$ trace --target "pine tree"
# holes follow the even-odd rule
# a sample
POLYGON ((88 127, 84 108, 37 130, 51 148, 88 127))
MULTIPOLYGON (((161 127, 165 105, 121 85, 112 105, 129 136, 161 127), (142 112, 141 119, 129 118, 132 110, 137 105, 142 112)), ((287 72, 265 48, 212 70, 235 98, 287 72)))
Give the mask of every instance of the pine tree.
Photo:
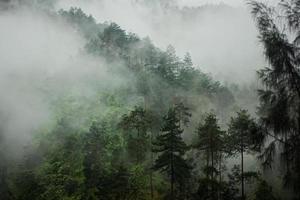
POLYGON ((148 138, 148 133, 147 133, 151 128, 151 117, 150 113, 146 112, 146 110, 140 107, 135 107, 128 115, 124 115, 120 124, 121 128, 125 130, 128 134, 126 136, 127 142, 127 146, 129 155, 135 159, 136 164, 138 164, 144 161, 146 157, 146 154, 149 149, 148 138))
POLYGON ((175 109, 174 107, 178 120, 179 118, 179 123, 180 129, 182 125, 187 126, 190 121, 190 119, 192 115, 190 112, 189 108, 185 106, 183 102, 180 102, 175 104, 175 109))
POLYGON ((217 123, 217 119, 215 115, 211 113, 206 116, 203 124, 199 124, 197 130, 198 136, 198 140, 194 147, 199 150, 205 152, 206 158, 206 165, 204 169, 204 173, 206 174, 207 183, 210 183, 211 188, 210 195, 212 199, 216 199, 216 195, 215 186, 217 182, 216 177, 217 173, 221 173, 221 169, 218 169, 219 166, 222 165, 222 157, 225 150, 224 142, 225 132, 221 130, 217 123))
POLYGON ((85 178, 85 185, 86 195, 85 193, 87 199, 93 199, 104 192, 100 191, 102 187, 102 181, 104 180, 107 173, 105 167, 105 159, 107 159, 107 155, 105 148, 107 148, 107 142, 106 129, 105 124, 99 124, 95 122, 91 126, 89 132, 85 134, 84 139, 83 137, 84 142, 83 155, 84 153, 83 164, 83 171, 85 178))
POLYGON ((268 139, 268 144, 262 153, 261 158, 265 167, 270 167, 273 163, 276 150, 280 148, 280 152, 282 163, 282 168, 284 172, 284 186, 293 186, 294 190, 300 199, 300 106, 299 102, 300 98, 300 73, 299 69, 300 61, 299 57, 300 37, 300 22, 299 18, 300 4, 298 0, 283 0, 275 7, 270 7, 263 3, 255 1, 249 1, 252 8, 252 13, 255 18, 259 32, 259 37, 261 42, 264 46, 264 53, 269 65, 258 72, 259 77, 265 88, 259 91, 260 103, 259 112, 260 118, 264 127, 267 129, 262 140, 262 144, 268 139))
POLYGON ((183 60, 184 66, 187 68, 192 68, 193 66, 192 58, 191 57, 190 53, 186 53, 183 60))
POLYGON ((155 147, 154 151, 160 154, 158 157, 153 168, 156 170, 160 170, 161 172, 165 172, 170 179, 170 199, 175 199, 175 193, 174 195, 175 188, 175 184, 184 184, 185 180, 190 177, 190 167, 187 162, 183 157, 187 149, 187 145, 184 142, 181 136, 183 130, 179 126, 179 120, 177 117, 176 112, 174 108, 170 108, 167 114, 164 118, 164 124, 161 130, 161 134, 157 137, 155 144, 156 148, 155 147))
POLYGON ((81 198, 83 194, 81 193, 83 188, 83 173, 81 169, 82 165, 81 139, 79 134, 74 131, 74 128, 65 120, 61 120, 55 128, 47 137, 46 142, 41 143, 39 148, 42 154, 43 158, 43 162, 40 167, 39 172, 38 178, 43 189, 39 197, 41 199, 54 199, 81 198))
POLYGON ((255 198, 254 200, 276 200, 278 199, 274 196, 272 188, 266 181, 262 180, 261 179, 257 186, 255 193, 255 198))
POLYGON ((244 154, 245 152, 254 151, 259 151, 256 138, 260 134, 260 130, 257 124, 254 119, 252 119, 246 110, 241 110, 238 112, 236 117, 232 117, 229 126, 228 132, 229 136, 228 135, 229 139, 228 141, 230 142, 229 147, 233 154, 240 154, 241 158, 241 190, 242 200, 246 199, 245 198, 244 173, 244 154))

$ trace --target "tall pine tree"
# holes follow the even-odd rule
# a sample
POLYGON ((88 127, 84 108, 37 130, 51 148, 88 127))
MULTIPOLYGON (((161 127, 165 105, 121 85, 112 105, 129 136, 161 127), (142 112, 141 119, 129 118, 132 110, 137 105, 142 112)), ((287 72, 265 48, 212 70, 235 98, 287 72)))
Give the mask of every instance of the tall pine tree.
POLYGON ((260 130, 257 124, 254 119, 250 117, 250 116, 246 110, 241 110, 238 112, 236 117, 232 117, 230 122, 228 132, 229 136, 229 147, 232 153, 235 154, 240 154, 241 162, 241 196, 242 200, 246 199, 245 198, 245 188, 244 183, 245 185, 244 176, 244 153, 246 152, 253 151, 257 151, 259 150, 257 140, 257 136, 260 135, 260 130))
POLYGON ((207 194, 210 198, 215 199, 217 198, 216 187, 217 183, 216 176, 219 172, 220 174, 222 170, 217 168, 222 164, 222 157, 225 150, 224 142, 225 132, 221 130, 218 124, 217 118, 216 118, 215 114, 210 113, 206 117, 203 124, 199 124, 197 130, 198 136, 198 140, 194 147, 200 151, 205 152, 206 164, 204 170, 205 175, 206 173, 206 180, 208 184, 205 185, 209 194, 207 194), (210 188, 210 193, 209 190, 209 186, 210 188))
POLYGON ((295 193, 297 193, 297 198, 300 199, 300 106, 300 73, 299 69, 300 61, 299 57, 300 49, 300 20, 299 16, 300 10, 300 0, 283 0, 276 6, 270 7, 263 3, 256 1, 249 1, 252 8, 252 13, 255 18, 259 32, 259 38, 264 47, 264 53, 269 65, 258 72, 260 80, 265 87, 259 91, 260 102, 259 113, 261 121, 266 129, 262 143, 268 140, 268 144, 261 157, 263 161, 264 166, 269 167, 273 163, 276 150, 280 150, 282 169, 284 176, 284 185, 289 187, 293 186, 295 193))
POLYGON ((177 116, 175 108, 170 108, 167 114, 164 118, 164 124, 161 130, 161 134, 157 138, 154 151, 160 154, 155 162, 154 169, 156 170, 160 170, 161 172, 165 172, 170 179, 170 199, 175 199, 175 192, 174 194, 176 184, 184 184, 186 179, 190 177, 190 167, 187 162, 183 157, 187 149, 187 145, 184 142, 181 136, 183 132, 179 125, 179 120, 177 116))
POLYGON ((146 112, 146 110, 140 107, 135 107, 130 113, 123 116, 120 125, 120 127, 128 133, 126 136, 128 152, 131 158, 135 160, 136 164, 139 164, 146 160, 146 154, 149 149, 148 139, 149 139, 148 131, 151 129, 152 122, 151 120, 151 116, 149 112, 146 112))

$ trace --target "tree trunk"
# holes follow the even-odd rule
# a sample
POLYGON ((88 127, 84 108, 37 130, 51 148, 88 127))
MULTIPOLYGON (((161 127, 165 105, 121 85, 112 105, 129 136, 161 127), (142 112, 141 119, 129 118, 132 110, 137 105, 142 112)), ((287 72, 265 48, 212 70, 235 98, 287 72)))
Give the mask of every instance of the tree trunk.
POLYGON ((245 200, 245 196, 244 185, 244 154, 243 156, 244 150, 243 137, 241 137, 241 175, 242 191, 242 198, 240 199, 245 200))
POLYGON ((211 180, 215 179, 214 178, 214 154, 212 149, 211 151, 211 180))
MULTIPOLYGON (((222 178, 222 154, 220 151, 219 160, 219 183, 221 186, 222 178)), ((221 199, 221 193, 220 188, 219 186, 218 193, 218 200, 221 199)))
MULTIPOLYGON (((207 159, 206 162, 206 168, 208 171, 209 166, 210 154, 209 150, 207 148, 206 153, 207 157, 205 158, 207 159)), ((206 173, 206 177, 208 180, 209 176, 209 174, 207 171, 206 173)))

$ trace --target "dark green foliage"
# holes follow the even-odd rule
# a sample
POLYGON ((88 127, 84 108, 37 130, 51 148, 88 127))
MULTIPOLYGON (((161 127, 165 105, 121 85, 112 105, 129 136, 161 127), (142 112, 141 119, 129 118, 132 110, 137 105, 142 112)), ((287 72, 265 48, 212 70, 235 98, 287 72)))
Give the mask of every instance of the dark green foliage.
POLYGON ((105 25, 97 24, 94 18, 90 15, 89 16, 84 13, 80 8, 75 8, 71 7, 69 11, 61 10, 60 9, 59 13, 66 21, 74 26, 78 31, 82 32, 82 33, 86 38, 91 39, 96 37, 98 32, 102 32, 103 30, 106 26, 105 25))
POLYGON ((0 199, 6 199, 10 200, 12 197, 12 195, 10 189, 8 185, 8 173, 7 169, 9 165, 8 164, 8 159, 5 153, 5 140, 2 128, 2 126, 0 126, 0 199))
POLYGON ((121 58, 128 62, 129 67, 132 67, 130 62, 131 60, 130 49, 132 49, 140 40, 136 35, 132 34, 128 34, 116 24, 114 23, 113 23, 109 25, 100 33, 98 33, 97 37, 91 39, 89 43, 86 46, 87 51, 90 53, 102 56, 106 58, 110 62, 114 60, 115 59, 121 59, 121 58))
MULTIPOLYGON (((232 173, 228 174, 228 179, 229 179, 228 183, 237 188, 241 184, 242 180, 242 176, 241 167, 240 165, 234 165, 231 170, 231 172, 232 173)), ((253 183, 260 179, 260 174, 258 172, 248 171, 247 172, 243 172, 243 178, 246 183, 253 183)))
POLYGON ((93 123, 89 131, 85 136, 83 150, 83 172, 85 179, 84 181, 86 193, 86 199, 95 199, 100 198, 99 194, 106 193, 106 191, 103 191, 102 181, 105 179, 109 171, 107 164, 107 152, 106 154, 107 148, 108 138, 105 125, 104 124, 100 125, 93 123))
POLYGON ((25 154, 20 163, 15 169, 13 174, 12 172, 11 176, 13 177, 13 188, 12 192, 14 197, 14 199, 23 200, 32 200, 39 199, 41 194, 45 189, 41 184, 37 171, 42 158, 41 153, 34 150, 32 146, 28 146, 23 150, 25 150, 25 154))
POLYGON ((241 151, 246 152, 255 151, 259 151, 259 147, 257 144, 257 139, 261 134, 261 130, 260 128, 254 119, 250 116, 246 110, 241 110, 239 111, 238 111, 236 116, 231 118, 229 125, 228 134, 229 134, 230 150, 234 153, 240 153, 241 151))
MULTIPOLYGON (((201 152, 204 156, 206 160, 204 166, 202 170, 206 177, 205 179, 201 179, 201 183, 206 182, 206 190, 205 188, 207 198, 217 199, 217 195, 221 188, 220 189, 221 180, 217 181, 217 175, 219 175, 219 179, 223 178, 221 177, 222 169, 219 167, 222 166, 222 161, 225 151, 226 153, 225 140, 225 132, 221 130, 218 124, 216 116, 211 113, 207 115, 202 124, 200 123, 197 129, 198 136, 197 141, 194 145, 194 148, 201 152)), ((204 188, 200 184, 198 190, 203 190, 204 188)))
POLYGON ((277 200, 277 199, 274 195, 272 189, 272 188, 266 181, 262 180, 259 183, 255 192, 255 200, 277 200))
POLYGON ((180 103, 176 103, 174 108, 178 119, 179 119, 179 123, 180 127, 182 125, 187 126, 190 121, 190 119, 192 115, 190 112, 189 108, 185 106, 183 102, 178 102, 180 103))
POLYGON ((255 18, 259 32, 259 37, 264 47, 264 51, 266 58, 271 65, 263 69, 258 72, 259 77, 265 87, 258 92, 261 104, 259 109, 260 119, 266 131, 262 139, 262 143, 268 139, 273 138, 263 153, 261 158, 265 166, 271 166, 274 156, 278 154, 274 150, 280 149, 279 153, 281 157, 282 168, 284 172, 284 184, 289 187, 292 186, 300 199, 299 187, 300 189, 300 144, 300 109, 299 104, 300 94, 299 51, 299 15, 300 7, 299 1, 288 0, 284 0, 275 7, 270 7, 262 3, 254 1, 249 1, 252 8, 252 13, 255 18))
POLYGON ((217 108, 223 120, 227 111, 234 102, 233 96, 229 89, 194 66, 190 55, 186 54, 183 59, 178 57, 174 48, 170 45, 164 52, 153 45, 149 38, 141 39, 134 34, 128 33, 115 23, 107 24, 97 23, 93 17, 84 13, 80 8, 72 8, 68 11, 60 10, 58 14, 52 13, 55 17, 63 19, 67 24, 71 24, 76 31, 83 35, 87 41, 82 53, 97 57, 108 65, 110 75, 132 80, 116 89, 107 88, 103 91, 100 80, 93 83, 91 91, 97 93, 92 97, 85 97, 78 102, 72 95, 72 91, 68 91, 60 97, 51 97, 56 102, 50 105, 53 110, 53 119, 49 124, 37 131, 39 136, 33 138, 32 152, 26 154, 20 165, 10 169, 8 164, 1 157, 0 168, 0 199, 41 200, 94 200, 98 199, 111 200, 129 200, 180 199, 188 200, 193 199, 235 199, 237 190, 232 183, 222 180, 224 161, 230 142, 218 124, 216 115, 211 114, 207 116, 205 123, 199 126, 198 150, 207 152, 208 161, 203 170, 208 177, 199 174, 191 175, 192 165, 196 162, 202 164, 202 160, 197 157, 190 156, 189 148, 182 137, 183 133, 183 126, 187 130, 184 136, 190 137, 190 131, 195 125, 195 118, 201 116, 202 110, 212 107, 217 108), (169 182, 172 188, 168 192, 169 182), (151 141, 157 135, 155 142, 151 141), (152 154, 152 149, 157 155, 152 154), (202 105, 197 105, 201 101, 202 105))
POLYGON ((151 114, 140 107, 135 107, 133 111, 131 111, 128 115, 124 115, 120 124, 120 127, 126 131, 125 139, 127 140, 127 146, 129 155, 136 163, 140 163, 144 161, 146 158, 147 151, 149 150, 149 137, 148 132, 151 130, 152 126, 152 118, 151 114))
POLYGON ((40 194, 39 199, 62 199, 70 197, 77 198, 81 198, 83 190, 82 157, 81 148, 82 148, 80 140, 79 135, 73 132, 72 128, 65 121, 61 121, 59 125, 49 137, 46 144, 42 144, 43 153, 44 161, 40 168, 38 176, 41 185, 44 189, 42 193, 40 194))
POLYGON ((218 182, 218 181, 205 178, 201 178, 203 179, 200 179, 198 185, 198 189, 196 193, 194 195, 194 199, 197 200, 212 200, 216 199, 225 200, 233 200, 238 199, 237 196, 238 191, 235 186, 236 185, 232 185, 232 183, 228 182, 218 182), (215 188, 216 192, 217 190, 219 192, 211 193, 211 188, 215 188))
POLYGON ((225 132, 221 130, 218 124, 217 123, 217 119, 215 115, 211 113, 206 116, 206 117, 203 124, 199 124, 198 129, 197 127, 198 140, 196 144, 193 144, 195 148, 200 151, 205 152, 206 161, 206 165, 205 172, 211 172, 207 175, 210 175, 212 180, 213 178, 214 180, 216 173, 217 175, 218 171, 216 167, 219 161, 218 159, 220 155, 221 154, 225 152, 224 140, 225 138, 225 132))
POLYGON ((257 124, 254 119, 252 119, 246 110, 240 110, 235 118, 231 118, 230 125, 229 123, 228 135, 229 133, 228 139, 230 152, 234 153, 235 154, 240 154, 241 158, 241 181, 242 199, 245 199, 245 191, 244 184, 245 179, 244 168, 244 153, 247 152, 252 151, 254 152, 259 150, 257 143, 258 139, 261 135, 261 131, 259 126, 257 124))
POLYGON ((174 190, 175 190, 174 186, 178 183, 177 188, 182 184, 185 184, 186 180, 190 177, 190 167, 187 162, 183 157, 187 149, 187 146, 182 139, 181 135, 183 131, 180 128, 179 124, 179 120, 177 116, 175 108, 170 108, 167 114, 164 118, 164 124, 161 130, 162 132, 157 138, 155 144, 154 152, 160 153, 158 157, 155 162, 154 169, 165 173, 170 179, 170 183, 171 187, 170 192, 170 198, 175 200, 174 190))
POLYGON ((8 177, 7 170, 5 164, 5 162, 2 158, 2 162, 0 166, 0 198, 2 199, 6 199, 8 200, 13 199, 13 196, 8 186, 8 177))

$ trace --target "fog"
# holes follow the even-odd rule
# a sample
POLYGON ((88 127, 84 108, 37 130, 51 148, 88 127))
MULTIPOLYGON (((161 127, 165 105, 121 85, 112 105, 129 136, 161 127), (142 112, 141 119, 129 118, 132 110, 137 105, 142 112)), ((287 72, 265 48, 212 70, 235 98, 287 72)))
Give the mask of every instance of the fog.
MULTIPOLYGON (((76 100, 96 96, 98 91, 94 90, 93 84, 97 80, 103 89, 116 88, 131 81, 122 70, 122 76, 110 75, 107 65, 101 58, 94 58, 84 53, 85 39, 73 28, 65 22, 50 13, 44 12, 25 6, 18 6, 7 11, 3 10, 0 15, 0 51, 1 69, 0 78, 0 91, 2 95, 0 102, 0 111, 2 118, 2 129, 7 141, 12 140, 17 148, 21 148, 39 128, 50 122, 54 116, 53 103, 56 99, 69 95, 76 100)), ((146 1, 118 0, 85 1, 81 0, 61 0, 53 3, 55 11, 72 7, 80 7, 85 12, 94 16, 98 22, 116 22, 126 31, 136 33, 141 37, 149 37, 157 47, 164 49, 170 44, 174 46, 181 57, 187 52, 191 53, 194 63, 202 70, 211 74, 218 80, 228 83, 249 84, 255 81, 255 70, 264 65, 261 49, 258 44, 257 32, 253 21, 246 6, 241 7, 237 4, 231 4, 204 5, 208 2, 195 5, 191 1, 184 4, 180 1, 170 4, 166 7, 156 1, 150 3, 146 1), (190 7, 202 5, 204 7, 190 7)), ((256 103, 250 102, 246 107, 254 113, 256 103)), ((13 1, 15 6, 17 1, 13 1)))
POLYGON ((96 88, 103 88, 103 90, 124 84, 126 77, 126 73, 120 77, 115 74, 112 77, 108 71, 107 64, 100 58, 96 58, 86 55, 83 50, 85 43, 84 39, 72 28, 67 24, 51 15, 45 14, 35 10, 24 7, 1 12, 0 15, 0 27, 2 27, 0 33, 0 58, 1 62, 0 69, 0 89, 1 97, 0 101, 1 131, 4 135, 3 139, 10 147, 13 151, 18 152, 30 140, 32 136, 40 127, 48 125, 54 117, 54 105, 56 100, 60 98, 69 97, 73 99, 74 103, 84 97, 87 102, 89 98, 97 95, 98 91, 94 90, 94 83, 97 79, 100 85, 96 88))
MULTIPOLYGON (((98 93, 93 88, 93 80, 98 80, 103 90, 120 86, 129 81, 123 73, 119 76, 109 74, 107 65, 100 58, 96 58, 86 55, 83 50, 86 42, 79 33, 65 22, 51 14, 47 14, 36 9, 21 6, 7 11, 1 11, 0 18, 0 51, 1 69, 0 78, 0 91, 2 95, 0 102, 0 111, 2 118, 2 131, 5 136, 5 140, 14 142, 14 148, 22 149, 23 146, 39 128, 50 122, 54 111, 52 106, 57 98, 70 95, 73 99, 87 98, 98 93), (49 99, 49 94, 53 97, 49 99)), ((144 1, 116 0, 89 1, 73 0, 62 0, 53 5, 55 10, 68 9, 73 6, 81 7, 85 13, 91 14, 100 22, 108 21, 118 23, 127 31, 136 33, 141 37, 150 37, 156 46, 164 49, 170 44, 174 46, 180 56, 189 51, 197 67, 206 72, 210 73, 218 80, 231 83, 246 84, 255 81, 255 70, 264 64, 256 35, 254 24, 246 8, 239 9, 228 6, 208 6, 197 8, 164 7, 160 4, 148 4, 144 1)))
POLYGON ((255 70, 263 66, 264 61, 257 37, 258 34, 256 30, 255 25, 245 1, 227 1, 220 4, 216 1, 180 1, 167 4, 169 6, 164 8, 164 4, 158 4, 156 0, 151 3, 144 1, 120 0, 91 0, 87 1, 79 0, 61 0, 56 5, 56 9, 68 9, 71 7, 78 7, 82 8, 84 12, 91 14, 100 22, 108 21, 117 23, 123 28, 128 31, 136 33, 141 37, 145 37, 149 36, 154 43, 159 47, 164 49, 170 44, 174 46, 178 54, 182 56, 187 52, 191 53, 194 63, 201 69, 206 72, 210 73, 216 78, 222 81, 238 83, 239 84, 247 84, 255 80, 255 70), (191 7, 193 6, 203 6, 201 7, 191 7))
MULTIPOLYGON (((230 119, 241 108, 247 109, 251 115, 256 117, 258 100, 256 91, 259 84, 255 72, 266 65, 256 26, 250 14, 250 10, 245 1, 241 0, 92 0, 57 0, 53 1, 41 0, 22 0, 0 1, 0 142, 0 153, 5 152, 5 159, 21 162, 26 146, 36 147, 39 145, 32 145, 36 140, 42 143, 47 133, 55 134, 53 130, 58 127, 60 120, 67 118, 74 128, 74 135, 87 133, 94 121, 101 122, 114 121, 107 133, 116 132, 117 138, 109 137, 112 146, 116 145, 123 154, 126 150, 126 137, 119 126, 121 121, 118 117, 132 110, 134 106, 142 106, 146 113, 148 105, 156 114, 155 125, 160 126, 164 112, 178 101, 186 103, 192 116, 188 126, 184 128, 182 140, 192 146, 197 133, 196 128, 207 112, 215 113, 222 130, 227 130, 230 119), (148 68, 142 57, 130 63, 131 55, 124 53, 129 57, 128 61, 119 55, 111 59, 108 54, 88 52, 86 46, 98 40, 87 39, 77 26, 70 23, 57 12, 62 10, 68 10, 73 7, 81 8, 83 12, 94 17, 97 24, 93 24, 96 28, 114 22, 128 33, 134 33, 140 38, 149 38, 155 46, 150 50, 145 48, 143 53, 152 58, 151 50, 163 56, 155 58, 153 69, 157 66, 163 68, 169 64, 179 67, 172 71, 176 78, 159 77, 158 72, 168 76, 168 71, 162 71, 147 73, 148 68), (188 65, 186 68, 197 75, 197 79, 188 74, 179 80, 178 76, 180 67, 188 65), (167 49, 169 45, 175 46, 176 53, 164 58, 166 52, 154 48, 167 49), (184 62, 176 56, 183 58, 187 51, 191 55, 194 65, 184 62), (191 70, 194 66, 210 76, 191 70), (103 100, 104 95, 112 105, 107 106, 103 100), (114 91, 118 96, 120 102, 114 100, 114 91), (171 59, 159 65, 162 58, 171 59), (177 58, 172 60, 173 55, 177 58)), ((254 155, 245 153, 245 169, 259 171, 260 167, 254 155)), ((225 164, 229 169, 235 164, 240 164, 240 156, 227 158, 225 164)), ((112 50, 117 55, 119 49, 109 49, 111 44, 101 46, 106 40, 101 40, 97 50, 112 50)), ((139 50, 139 45, 148 40, 142 40, 128 47, 119 51, 139 50)), ((103 36, 99 28, 93 35, 103 36)), ((159 126, 149 130, 160 132, 159 126)), ((106 152, 114 153, 111 146, 106 152)), ((79 149, 85 149, 82 143, 79 149)), ((202 160, 195 158, 202 165, 202 160)), ((144 44, 152 47, 151 43, 144 44)), ((270 4, 276 2, 269 0, 270 4)), ((55 138, 60 141, 61 137, 55 138)))

